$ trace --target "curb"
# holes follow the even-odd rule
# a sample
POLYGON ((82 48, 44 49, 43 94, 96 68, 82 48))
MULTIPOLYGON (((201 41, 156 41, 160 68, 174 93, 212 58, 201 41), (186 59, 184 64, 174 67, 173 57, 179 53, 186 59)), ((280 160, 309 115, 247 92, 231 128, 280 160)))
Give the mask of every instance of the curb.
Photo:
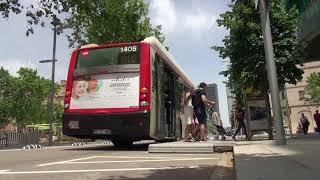
POLYGON ((46 147, 39 145, 41 144, 32 144, 24 146, 23 145, 22 149, 39 149, 44 148, 46 147))
POLYGON ((76 142, 78 143, 73 143, 70 145, 75 146, 84 146, 89 144, 86 142, 76 142))
POLYGON ((212 180, 234 180, 236 176, 233 159, 233 152, 224 152, 222 156, 218 162, 216 167, 211 174, 209 179, 212 180))

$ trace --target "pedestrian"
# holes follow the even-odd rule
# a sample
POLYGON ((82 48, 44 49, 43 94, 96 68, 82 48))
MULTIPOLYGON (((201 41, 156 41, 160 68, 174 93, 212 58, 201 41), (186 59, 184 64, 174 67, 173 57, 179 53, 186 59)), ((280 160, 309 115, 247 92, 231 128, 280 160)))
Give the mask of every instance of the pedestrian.
POLYGON ((314 115, 314 119, 316 123, 318 132, 320 135, 320 115, 317 109, 316 112, 314 115))
POLYGON ((235 133, 232 138, 236 141, 236 136, 241 129, 241 128, 243 129, 246 136, 246 139, 248 139, 248 137, 246 127, 244 120, 245 116, 245 112, 238 106, 237 108, 236 106, 235 112, 235 116, 236 120, 238 123, 238 127, 235 133))
POLYGON ((192 131, 194 122, 193 111, 192 101, 193 90, 191 90, 187 92, 184 97, 184 114, 186 126, 185 129, 185 142, 193 142, 196 140, 193 138, 192 131))
POLYGON ((224 140, 227 138, 225 137, 227 133, 226 132, 224 128, 223 127, 222 120, 221 122, 221 117, 220 117, 218 112, 213 112, 213 119, 214 119, 213 123, 217 130, 217 134, 222 136, 222 138, 220 139, 224 140))
POLYGON ((205 135, 206 137, 206 127, 205 129, 206 120, 207 116, 205 108, 205 104, 211 105, 215 105, 215 102, 208 100, 205 90, 206 86, 206 83, 202 82, 199 85, 199 89, 197 89, 194 93, 192 97, 192 104, 194 111, 194 113, 199 123, 200 127, 200 141, 204 141, 206 140, 205 135))
POLYGON ((308 134, 308 130, 310 123, 308 119, 304 114, 304 113, 301 114, 300 123, 303 130, 304 134, 308 134))

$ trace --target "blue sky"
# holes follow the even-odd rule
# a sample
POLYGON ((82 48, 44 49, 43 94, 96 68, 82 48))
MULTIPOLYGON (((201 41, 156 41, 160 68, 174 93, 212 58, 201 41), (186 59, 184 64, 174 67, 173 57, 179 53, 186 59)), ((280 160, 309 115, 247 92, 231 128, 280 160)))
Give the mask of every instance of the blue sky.
MULTIPOLYGON (((170 47, 170 52, 188 75, 189 75, 195 84, 203 81, 207 83, 217 83, 218 87, 220 112, 225 126, 229 125, 226 93, 226 89, 223 83, 227 78, 217 74, 221 71, 226 69, 227 64, 223 62, 221 58, 219 58, 218 53, 209 48, 214 45, 222 45, 222 38, 229 33, 226 29, 217 26, 216 20, 220 14, 228 10, 227 4, 231 1, 221 0, 150 0, 150 15, 153 25, 161 24, 166 38, 165 45, 170 47)), ((39 74, 50 79, 51 68, 50 64, 38 64, 38 60, 52 58, 52 44, 53 34, 50 27, 40 28, 35 28, 35 34, 27 37, 25 35, 27 24, 24 16, 12 15, 9 20, 0 19, 0 35, 1 39, 0 50, 0 65, 14 74, 19 67, 26 66, 34 68, 38 70, 39 74)), ((57 59, 59 60, 56 67, 56 79, 61 80, 66 79, 69 59, 72 49, 69 49, 67 40, 64 35, 60 35, 57 40, 57 59)))

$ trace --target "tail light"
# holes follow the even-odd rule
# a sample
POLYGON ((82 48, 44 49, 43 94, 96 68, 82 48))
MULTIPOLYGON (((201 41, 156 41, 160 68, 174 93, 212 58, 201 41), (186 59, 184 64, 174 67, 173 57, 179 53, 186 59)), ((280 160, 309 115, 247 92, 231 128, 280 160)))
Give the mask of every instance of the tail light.
POLYGON ((140 99, 141 100, 146 100, 147 99, 147 95, 145 94, 141 94, 140 99))
POLYGON ((145 87, 144 87, 140 89, 140 93, 144 93, 144 94, 148 93, 148 89, 145 87))
POLYGON ((71 92, 69 91, 67 91, 66 94, 64 101, 64 108, 67 109, 70 107, 71 96, 71 92))
POLYGON ((146 101, 141 101, 140 104, 140 106, 144 107, 149 105, 150 104, 146 101))
POLYGON ((148 88, 144 87, 140 89, 140 106, 144 107, 149 105, 148 100, 148 92, 149 92, 148 88))

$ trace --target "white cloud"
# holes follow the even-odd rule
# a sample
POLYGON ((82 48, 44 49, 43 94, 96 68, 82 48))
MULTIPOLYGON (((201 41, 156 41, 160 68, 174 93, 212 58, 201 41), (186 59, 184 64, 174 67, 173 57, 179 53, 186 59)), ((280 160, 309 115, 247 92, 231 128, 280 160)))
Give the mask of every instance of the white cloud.
POLYGON ((176 12, 173 1, 171 0, 152 0, 150 8, 151 8, 151 16, 153 17, 152 20, 155 25, 162 25, 163 32, 165 33, 169 33, 174 32, 176 28, 177 20, 176 12))
POLYGON ((209 13, 201 11, 201 9, 198 9, 197 12, 185 15, 184 22, 183 20, 183 25, 186 30, 190 30, 192 32, 196 34, 199 34, 203 32, 203 31, 207 31, 213 28, 214 25, 216 25, 216 17, 213 15, 209 13))
POLYGON ((217 15, 209 12, 200 7, 195 7, 189 10, 184 8, 176 8, 177 2, 172 0, 151 0, 150 7, 151 20, 154 25, 162 25, 163 31, 165 35, 172 34, 191 32, 189 34, 196 36, 200 35, 212 29, 216 24, 217 15))
POLYGON ((29 60, 17 59, 7 59, 9 60, 1 61, 0 62, 0 66, 7 70, 8 70, 11 75, 17 76, 17 71, 22 67, 28 67, 33 69, 37 69, 37 65, 33 62, 29 60))

